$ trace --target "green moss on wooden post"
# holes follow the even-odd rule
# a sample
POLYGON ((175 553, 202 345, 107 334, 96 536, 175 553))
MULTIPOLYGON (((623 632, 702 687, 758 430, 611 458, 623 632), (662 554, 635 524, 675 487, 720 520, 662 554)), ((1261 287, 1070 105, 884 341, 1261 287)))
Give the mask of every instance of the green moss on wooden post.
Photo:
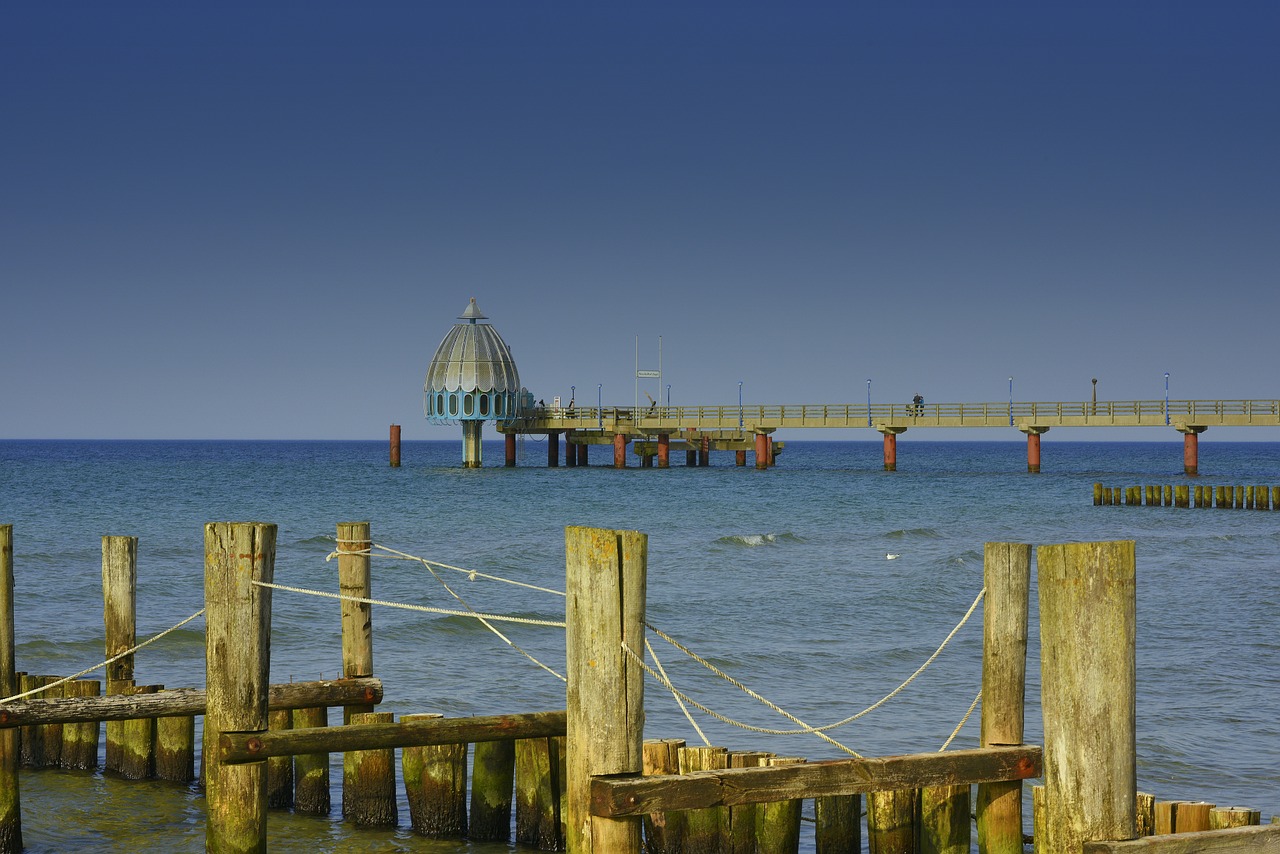
MULTIPOLYGON (((0 853, 21 852, 23 846, 19 781, 20 751, 18 729, 8 728, 0 730, 0 853)), ((13 546, 12 525, 4 524, 0 526, 0 696, 9 697, 14 695, 18 686, 15 661, 13 546)))
POLYGON ((511 827, 515 758, 515 740, 501 740, 476 743, 473 748, 469 838, 476 841, 508 841, 511 835, 511 827))
MULTIPOLYGON (((295 779, 294 808, 296 813, 306 815, 329 815, 331 808, 329 753, 299 754, 294 757, 295 779)), ((292 710, 292 728, 297 729, 321 727, 327 726, 327 707, 315 707, 292 710)))
MULTIPOLYGON (((402 751, 402 769, 412 829, 416 832, 429 837, 442 838, 461 838, 467 834, 467 743, 404 747, 402 751)), ((403 715, 402 722, 441 717, 433 714, 403 715)))
MULTIPOLYGON (((343 764, 343 818, 361 827, 391 827, 398 823, 395 786, 394 749, 376 749, 345 752, 343 764)), ((352 713, 350 723, 354 725, 369 723, 391 723, 395 718, 391 712, 352 713)))

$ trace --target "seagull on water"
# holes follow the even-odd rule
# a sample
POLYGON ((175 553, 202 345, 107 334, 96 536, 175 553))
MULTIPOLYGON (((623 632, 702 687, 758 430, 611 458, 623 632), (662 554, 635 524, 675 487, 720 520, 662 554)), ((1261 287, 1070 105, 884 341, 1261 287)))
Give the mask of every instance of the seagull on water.
POLYGON ((893 560, 899 558, 901 554, 895 553, 886 553, 886 560, 893 560))

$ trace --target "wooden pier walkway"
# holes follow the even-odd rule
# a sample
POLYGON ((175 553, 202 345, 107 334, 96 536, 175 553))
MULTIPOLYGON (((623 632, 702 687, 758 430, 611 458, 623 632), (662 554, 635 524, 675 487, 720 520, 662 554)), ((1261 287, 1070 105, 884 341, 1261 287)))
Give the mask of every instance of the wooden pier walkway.
POLYGON ((626 445, 632 442, 644 465, 652 465, 653 457, 665 468, 670 450, 685 450, 693 466, 695 454, 702 466, 711 450, 732 450, 738 453, 738 465, 745 465, 745 451, 755 450, 757 469, 770 466, 773 454, 771 434, 780 429, 873 429, 884 435, 886 470, 896 470, 896 436, 913 428, 1014 428, 1028 435, 1028 471, 1040 471, 1039 437, 1053 427, 1171 427, 1184 435, 1184 463, 1187 474, 1197 474, 1198 435, 1211 427, 1280 427, 1280 400, 1138 400, 1126 401, 849 404, 746 405, 740 406, 557 407, 538 409, 517 419, 497 422, 497 429, 507 437, 507 465, 515 465, 515 437, 522 434, 544 435, 557 441, 549 444, 549 465, 558 465, 558 437, 565 434, 567 465, 586 464, 586 447, 597 443, 615 447, 614 466, 626 466, 626 445))

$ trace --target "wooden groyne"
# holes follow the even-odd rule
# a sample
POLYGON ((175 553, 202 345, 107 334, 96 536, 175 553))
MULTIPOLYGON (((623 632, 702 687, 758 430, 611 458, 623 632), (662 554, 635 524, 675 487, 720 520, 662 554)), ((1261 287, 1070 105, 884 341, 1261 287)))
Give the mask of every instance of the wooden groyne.
POLYGON ((1106 487, 1098 481, 1093 488, 1093 502, 1095 506, 1109 506, 1113 505, 1265 510, 1280 510, 1280 486, 1252 485, 1201 485, 1177 484, 1106 487))
MULTIPOLYGON (((106 695, 0 702, 0 851, 21 851, 20 745, 61 728, 63 749, 71 726, 121 720, 153 735, 162 718, 204 715, 202 761, 208 814, 206 844, 209 851, 264 851, 268 845, 271 808, 327 814, 328 780, 318 787, 312 772, 328 769, 328 754, 343 753, 343 815, 352 825, 385 826, 399 821, 394 751, 401 750, 401 774, 413 830, 428 837, 508 840, 525 845, 599 854, 699 851, 797 851, 806 811, 813 815, 813 841, 818 852, 862 850, 860 811, 866 806, 866 842, 873 852, 969 852, 973 815, 982 854, 1023 854, 1023 781, 1043 778, 1033 819, 1038 854, 1121 854, 1132 846, 1172 854, 1193 850, 1280 851, 1277 825, 1214 830, 1262 820, 1260 810, 1223 809, 1193 801, 1159 801, 1136 792, 1135 688, 1136 564, 1131 541, 1041 546, 1037 554, 1045 745, 1022 743, 1032 546, 991 542, 984 549, 982 724, 979 748, 821 761, 763 751, 744 752, 644 737, 646 611, 648 538, 640 532, 571 527, 565 531, 567 684, 565 709, 458 718, 377 713, 382 686, 373 674, 368 523, 338 526, 339 589, 343 591, 343 679, 283 686, 268 684, 276 528, 262 523, 210 523, 205 530, 206 689, 110 690, 106 695), (325 709, 349 709, 349 722, 325 727, 325 709)), ((12 528, 0 525, 0 690, 14 694, 12 528)), ((132 553, 127 543, 104 543, 104 567, 132 553)))

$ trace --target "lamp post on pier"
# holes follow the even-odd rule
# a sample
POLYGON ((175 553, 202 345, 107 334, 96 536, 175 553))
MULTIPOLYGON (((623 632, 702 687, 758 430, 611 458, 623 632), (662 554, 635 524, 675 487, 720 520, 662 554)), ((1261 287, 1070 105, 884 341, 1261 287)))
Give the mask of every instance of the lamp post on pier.
POLYGON ((1095 376, 1092 380, 1092 407, 1091 414, 1096 414, 1097 393, 1096 390, 1098 380, 1095 376))
POLYGON ((1164 411, 1166 427, 1170 424, 1169 403, 1169 381, 1170 373, 1164 372, 1165 388, 1164 411))
POLYGON ((602 400, 602 384, 598 384, 598 403, 597 407, 598 421, 598 427, 602 429, 603 423, 602 400))
POLYGON ((1013 378, 1011 375, 1008 379, 1009 385, 1009 420, 1010 426, 1014 426, 1013 403, 1013 378))
POLYGON ((872 382, 870 378, 866 379, 867 389, 867 418, 868 426, 872 427, 871 399, 871 386, 872 382))
POLYGON ((669 418, 670 402, 670 393, 671 385, 667 383, 666 388, 666 403, 667 415, 669 418))
POLYGON ((741 429, 744 423, 743 408, 743 381, 738 381, 739 401, 739 428, 741 429))

